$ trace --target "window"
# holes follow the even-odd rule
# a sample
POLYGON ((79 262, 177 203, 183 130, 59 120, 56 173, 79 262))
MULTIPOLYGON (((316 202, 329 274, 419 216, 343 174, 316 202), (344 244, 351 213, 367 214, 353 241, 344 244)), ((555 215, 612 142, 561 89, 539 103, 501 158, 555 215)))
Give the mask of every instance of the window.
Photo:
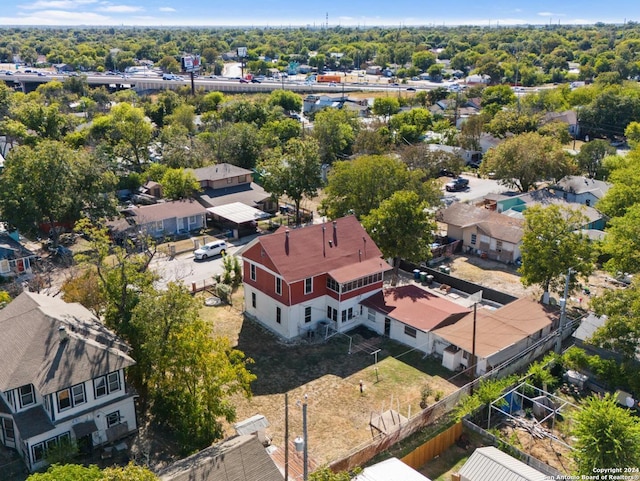
POLYGON ((347 320, 347 311, 342 309, 341 316, 342 323, 345 323, 347 320))
POLYGON ((35 463, 43 460, 45 454, 44 443, 41 442, 32 446, 32 454, 33 462, 35 463))
POLYGON ((332 317, 331 317, 334 322, 337 322, 337 316, 338 312, 337 309, 332 309, 332 317))
POLYGON ((335 292, 339 293, 340 291, 340 287, 338 283, 333 279, 328 276, 327 277, 327 288, 335 292))
POLYGON ((121 390, 119 372, 114 372, 109 374, 106 376, 102 376, 94 379, 94 387, 95 397, 98 398, 116 391, 121 390))
POLYGON ((305 319, 305 323, 310 323, 312 319, 311 308, 312 307, 309 306, 305 307, 305 316, 304 314, 305 319))
POLYGON ((35 395, 33 387, 31 384, 19 387, 20 407, 24 407, 35 403, 35 395))
POLYGON ((368 308, 367 317, 369 321, 374 322, 375 322, 376 316, 375 310, 368 308))
POLYGON ((188 221, 189 225, 196 224, 196 216, 189 216, 188 221))
POLYGON ((498 241, 500 240, 496 241, 496 248, 497 252, 501 252, 502 250, 503 244, 502 246, 502 241, 498 241))
POLYGON ((586 199, 585 201, 585 205, 587 206, 591 206, 591 201, 590 199, 586 199))
POLYGON ((257 280, 256 279, 256 268, 255 264, 250 264, 250 279, 253 281, 257 280))
POLYGON ((475 245, 477 241, 477 235, 475 234, 471 234, 471 239, 470 243, 473 245, 475 245))
POLYGON ((15 440, 15 435, 13 423, 12 419, 8 418, 0 418, 2 421, 2 425, 1 425, 5 440, 15 440))
POLYGON ((57 395, 58 411, 62 411, 69 408, 85 403, 86 401, 84 386, 83 384, 79 384, 67 389, 58 392, 57 395))
POLYGON ((65 389, 67 390, 60 391, 57 393, 58 407, 58 411, 62 411, 71 407, 72 407, 72 405, 70 393, 69 389, 65 389))
POLYGON ((332 315, 332 308, 331 306, 327 306, 327 319, 331 319, 332 315))
POLYGON ((251 295, 251 303, 253 308, 256 308, 257 302, 257 297, 255 292, 252 292, 251 295))
POLYGON ((416 339, 417 333, 416 329, 409 326, 405 326, 404 329, 404 333, 408 336, 416 339))
POLYGON ((120 415, 119 411, 115 411, 106 415, 106 419, 107 427, 109 428, 115 425, 120 423, 120 415))
POLYGON ((279 324, 281 324, 281 309, 280 307, 276 307, 276 322, 279 324))
POLYGON ((234 183, 233 182, 233 178, 232 177, 228 177, 227 179, 227 183, 230 184, 234 183))
POLYGON ((157 221, 155 224, 155 230, 158 232, 160 232, 164 230, 163 221, 161 220, 162 221, 157 221))
POLYGON ((276 277, 275 280, 275 288, 276 294, 281 295, 282 293, 282 279, 278 277, 276 277))
POLYGON ((86 401, 85 393, 84 384, 79 384, 71 388, 74 406, 77 405, 85 403, 86 401))
POLYGON ((352 319, 354 316, 353 312, 353 308, 349 308, 347 312, 347 317, 348 319, 352 319))
POLYGON ((306 278, 305 280, 305 284, 304 293, 306 294, 310 294, 313 290, 313 278, 306 278))
POLYGON ((120 390, 120 381, 119 374, 117 371, 107 375, 107 379, 109 391, 111 393, 120 390))

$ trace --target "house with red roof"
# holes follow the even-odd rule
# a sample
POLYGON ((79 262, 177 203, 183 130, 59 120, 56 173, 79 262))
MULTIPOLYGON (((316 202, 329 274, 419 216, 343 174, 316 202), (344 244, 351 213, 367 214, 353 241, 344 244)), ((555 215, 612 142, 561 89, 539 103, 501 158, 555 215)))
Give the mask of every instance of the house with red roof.
POLYGON ((414 285, 412 284, 383 290, 363 300, 360 304, 364 307, 367 321, 365 326, 377 332, 428 354, 432 352, 434 344, 434 339, 432 332, 435 328, 455 323, 470 312, 469 308, 461 305, 414 285))
POLYGON ((347 216, 333 221, 294 229, 282 227, 272 234, 259 237, 246 247, 242 255, 244 271, 245 313, 285 339, 312 335, 324 326, 339 332, 347 331, 365 321, 360 301, 382 290, 384 273, 392 268, 382 257, 382 253, 365 230, 354 216, 347 216))

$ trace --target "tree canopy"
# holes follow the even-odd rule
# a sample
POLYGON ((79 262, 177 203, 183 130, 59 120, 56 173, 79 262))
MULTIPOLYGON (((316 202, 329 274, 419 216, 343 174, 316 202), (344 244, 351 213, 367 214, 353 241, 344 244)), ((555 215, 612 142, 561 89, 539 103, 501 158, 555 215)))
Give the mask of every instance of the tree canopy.
POLYGON ((577 277, 588 277, 594 269, 594 258, 595 252, 587 237, 580 232, 587 219, 579 209, 569 208, 563 208, 553 203, 546 207, 534 206, 527 208, 524 212, 525 222, 521 248, 522 258, 522 265, 518 271, 522 274, 521 281, 525 286, 537 284, 547 293, 552 289, 561 290, 569 269, 575 274, 571 276, 570 285, 575 285, 577 277))
POLYGON ((558 180, 573 171, 574 167, 571 160, 558 142, 549 137, 542 136, 534 131, 510 138, 489 151, 485 156, 481 165, 481 173, 486 174, 492 172, 501 184, 514 188, 521 192, 528 192, 538 182, 544 180, 558 180))
POLYGON ((583 402, 581 408, 573 415, 574 425, 571 435, 576 438, 571 454, 576 463, 578 475, 592 475, 600 469, 608 469, 640 466, 640 422, 627 410, 617 405, 615 399, 610 393, 603 398, 592 396, 583 402))

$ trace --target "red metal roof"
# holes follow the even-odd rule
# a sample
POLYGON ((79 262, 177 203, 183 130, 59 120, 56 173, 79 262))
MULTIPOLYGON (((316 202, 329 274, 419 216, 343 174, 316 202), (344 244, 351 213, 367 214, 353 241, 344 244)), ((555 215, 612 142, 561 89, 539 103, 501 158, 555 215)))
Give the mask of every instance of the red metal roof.
POLYGON ((469 309, 431 293, 414 285, 408 285, 390 289, 386 289, 367 298, 360 303, 366 307, 370 307, 386 314, 403 323, 420 330, 427 332, 439 326, 454 322, 469 313, 469 309))
POLYGON ((289 283, 326 273, 333 273, 340 278, 339 283, 392 268, 381 258, 382 253, 365 230, 354 216, 348 216, 329 222, 293 229, 282 227, 272 234, 260 237, 255 244, 247 248, 244 254, 244 258, 273 270, 289 283))

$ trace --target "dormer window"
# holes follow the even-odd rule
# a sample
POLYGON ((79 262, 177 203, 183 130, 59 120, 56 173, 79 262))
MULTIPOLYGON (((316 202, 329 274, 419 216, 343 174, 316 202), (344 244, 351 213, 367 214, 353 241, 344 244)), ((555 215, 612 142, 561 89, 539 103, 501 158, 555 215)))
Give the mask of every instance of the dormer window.
POLYGON ((31 384, 20 387, 19 390, 20 406, 23 407, 28 406, 35 403, 35 394, 33 386, 31 384))

